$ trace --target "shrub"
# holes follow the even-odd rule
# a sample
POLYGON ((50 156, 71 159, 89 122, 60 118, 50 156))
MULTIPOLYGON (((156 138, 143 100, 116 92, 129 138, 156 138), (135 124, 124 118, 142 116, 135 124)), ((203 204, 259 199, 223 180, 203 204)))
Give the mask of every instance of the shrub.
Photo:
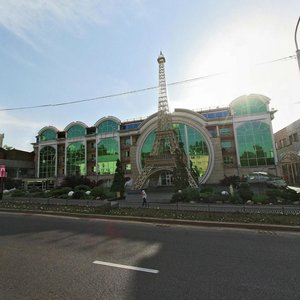
POLYGON ((221 185, 229 186, 232 185, 233 187, 237 187, 240 180, 239 176, 234 175, 232 176, 224 176, 224 178, 220 181, 221 185))
POLYGON ((45 193, 42 191, 37 191, 30 193, 30 196, 36 198, 44 198, 45 197, 45 193))
POLYGON ((82 185, 78 185, 73 189, 76 191, 84 191, 85 192, 90 190, 90 187, 86 185, 80 184, 82 185))
POLYGON ((181 191, 181 193, 178 192, 173 195, 172 198, 171 202, 178 202, 178 201, 182 202, 199 201, 200 197, 199 196, 199 190, 194 188, 186 188, 181 191))
POLYGON ((199 202, 205 203, 209 203, 210 201, 211 193, 202 192, 202 190, 199 194, 199 202))
POLYGON ((242 198, 243 202, 243 203, 247 201, 248 200, 252 200, 253 194, 254 194, 250 189, 249 185, 245 183, 242 183, 240 186, 239 190, 238 191, 239 196, 242 198))
POLYGON ((230 203, 235 204, 240 204, 244 203, 243 199, 238 195, 240 194, 233 194, 235 195, 230 195, 229 198, 230 203))
POLYGON ((6 190, 7 189, 9 190, 14 188, 18 189, 22 187, 22 180, 18 179, 5 178, 4 181, 4 185, 6 190))
POLYGON ((91 191, 91 196, 94 198, 100 197, 102 199, 109 199, 114 198, 115 193, 113 192, 108 191, 108 190, 103 187, 96 186, 98 187, 94 187, 91 191))
MULTIPOLYGON (((270 202, 269 197, 267 195, 263 194, 255 194, 257 195, 253 195, 252 199, 255 204, 259 203, 264 204, 266 204, 270 202)), ((276 202, 275 200, 274 202, 276 202)))
POLYGON ((288 201, 299 201, 300 199, 300 194, 297 194, 297 192, 293 190, 292 190, 284 189, 286 190, 282 190, 281 194, 282 198, 288 201))
POLYGON ((11 194, 12 197, 22 197, 26 196, 26 192, 22 190, 14 190, 11 194))
POLYGON ((63 187, 69 187, 74 188, 79 185, 84 185, 91 186, 92 184, 90 180, 86 177, 82 176, 68 176, 66 177, 65 177, 61 185, 63 187))
POLYGON ((81 190, 77 190, 76 192, 75 190, 72 196, 73 199, 85 199, 86 197, 86 196, 85 192, 81 190))
POLYGON ((280 199, 282 195, 282 191, 278 189, 271 189, 266 191, 266 195, 271 202, 276 202, 276 201, 279 197, 280 199))
POLYGON ((213 188, 209 186, 205 185, 203 186, 202 184, 201 189, 201 193, 213 193, 213 188))
POLYGON ((67 195, 72 189, 69 187, 64 187, 62 188, 54 189, 50 191, 47 195, 49 195, 51 197, 58 197, 66 194, 67 195))

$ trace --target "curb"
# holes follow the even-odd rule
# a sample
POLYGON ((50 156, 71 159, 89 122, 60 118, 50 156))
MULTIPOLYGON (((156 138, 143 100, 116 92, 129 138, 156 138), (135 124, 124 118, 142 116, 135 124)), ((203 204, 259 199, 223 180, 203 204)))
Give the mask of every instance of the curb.
POLYGON ((127 221, 131 222, 152 223, 171 225, 194 226, 207 227, 228 228, 256 230, 273 231, 296 232, 300 232, 300 226, 279 225, 271 224, 247 223, 222 222, 210 221, 183 220, 177 219, 167 219, 146 217, 124 216, 119 216, 88 214, 76 213, 58 212, 48 211, 34 210, 30 210, 10 209, 0 208, 0 212, 9 212, 27 214, 32 214, 62 216, 69 217, 86 218, 107 220, 116 221, 127 221))

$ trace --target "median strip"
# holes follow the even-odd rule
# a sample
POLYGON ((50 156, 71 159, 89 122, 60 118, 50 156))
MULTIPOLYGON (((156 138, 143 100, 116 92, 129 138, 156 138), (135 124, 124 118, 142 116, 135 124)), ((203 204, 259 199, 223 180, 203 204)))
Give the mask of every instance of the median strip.
POLYGON ((145 272, 149 273, 153 273, 155 274, 159 273, 159 270, 144 268, 132 266, 125 265, 112 263, 108 262, 100 261, 95 261, 92 263, 96 264, 108 266, 119 268, 127 269, 132 270, 145 272))

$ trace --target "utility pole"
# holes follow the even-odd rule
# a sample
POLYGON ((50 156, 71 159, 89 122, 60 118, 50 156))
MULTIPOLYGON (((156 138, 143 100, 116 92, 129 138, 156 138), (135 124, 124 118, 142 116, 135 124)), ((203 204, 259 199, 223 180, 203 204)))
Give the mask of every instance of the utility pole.
POLYGON ((295 41, 296 49, 296 53, 298 64, 299 70, 300 72, 300 50, 298 46, 297 37, 297 32, 300 21, 300 16, 299 18, 296 26, 295 33, 295 37, 294 35, 295 41))

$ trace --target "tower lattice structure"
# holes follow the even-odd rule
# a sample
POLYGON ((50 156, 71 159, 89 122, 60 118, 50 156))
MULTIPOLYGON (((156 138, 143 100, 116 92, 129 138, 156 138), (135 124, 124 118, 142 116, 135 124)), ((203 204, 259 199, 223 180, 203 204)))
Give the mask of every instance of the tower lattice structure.
MULTIPOLYGON (((169 109, 167 93, 167 87, 165 73, 165 64, 166 60, 161 51, 157 59, 159 66, 159 86, 158 107, 156 135, 152 150, 149 156, 145 158, 144 163, 145 161, 144 169, 135 182, 135 188, 140 190, 151 175, 160 171, 167 170, 173 171, 176 166, 176 150, 182 151, 180 148, 176 133, 172 125, 172 117, 169 109)), ((185 154, 183 153, 184 164, 187 171, 190 186, 194 187, 198 186, 187 165, 187 159, 185 154)))

